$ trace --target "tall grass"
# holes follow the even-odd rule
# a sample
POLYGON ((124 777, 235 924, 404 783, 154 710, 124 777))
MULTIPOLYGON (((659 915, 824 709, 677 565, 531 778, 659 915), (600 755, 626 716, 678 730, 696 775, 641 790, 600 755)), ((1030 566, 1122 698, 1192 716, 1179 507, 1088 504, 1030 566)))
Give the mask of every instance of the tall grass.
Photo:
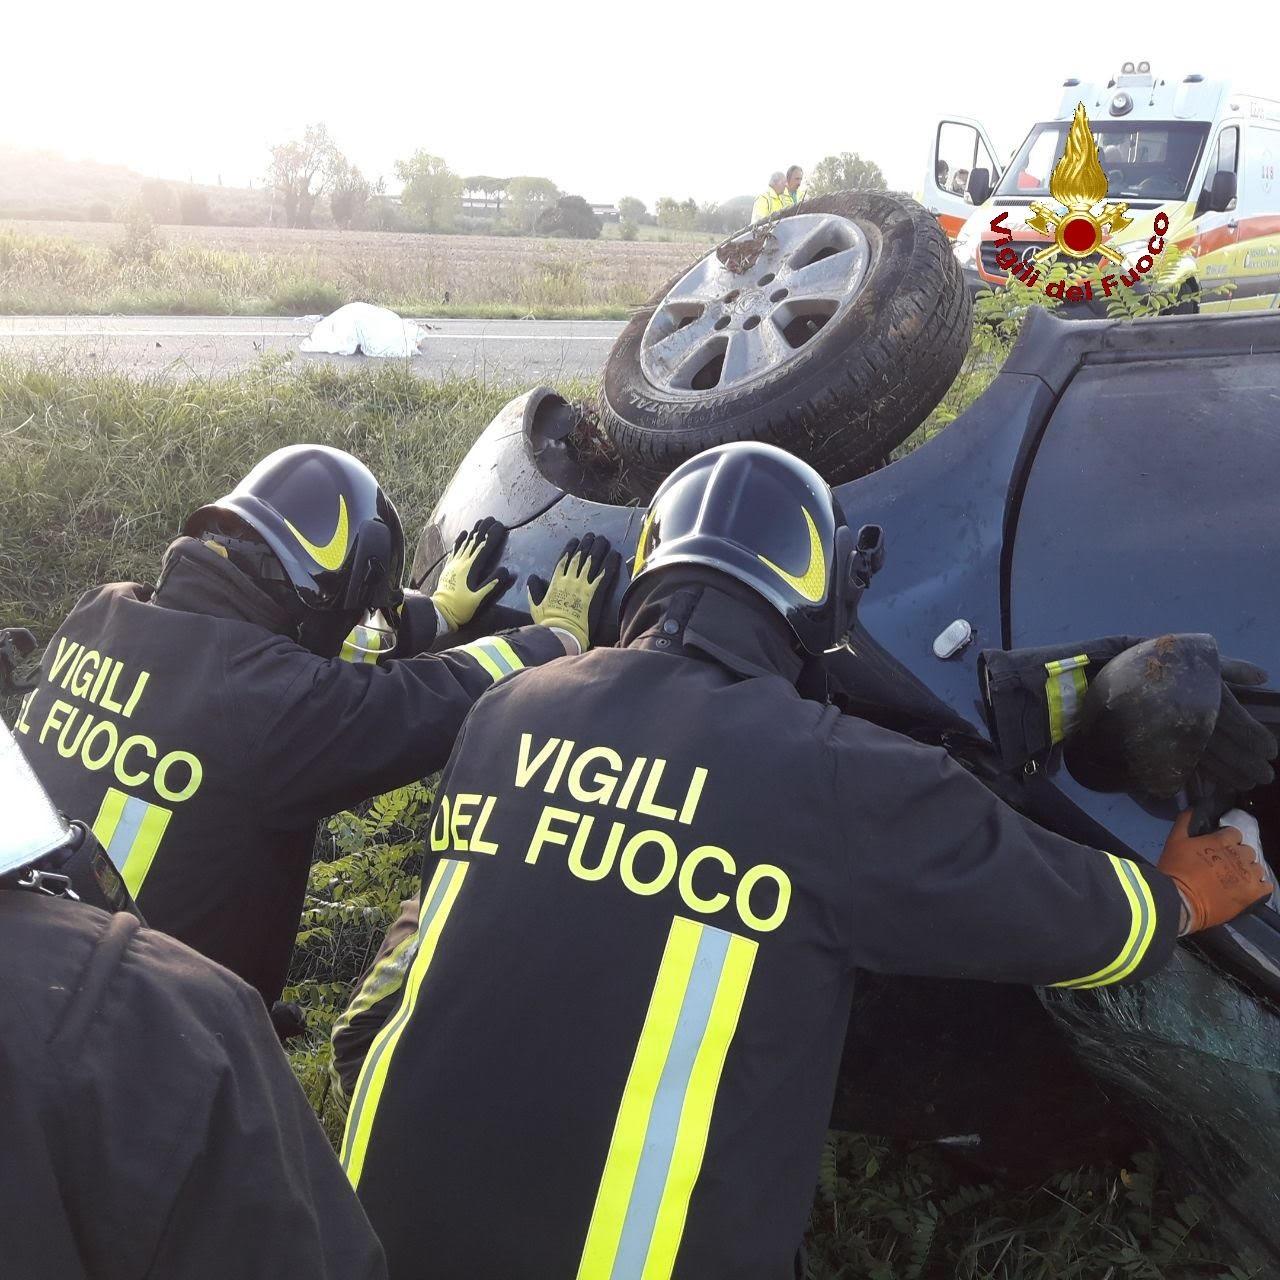
POLYGON ((294 372, 271 360, 235 379, 175 383, 158 378, 139 382, 118 374, 74 373, 57 366, 28 367, 0 360, 0 625, 29 625, 46 639, 86 586, 122 579, 153 580, 161 552, 193 507, 225 492, 266 452, 288 443, 315 442, 345 448, 367 461, 396 501, 410 539, 472 441, 516 389, 463 378, 437 382, 417 378, 399 365, 349 373, 312 365, 294 372))

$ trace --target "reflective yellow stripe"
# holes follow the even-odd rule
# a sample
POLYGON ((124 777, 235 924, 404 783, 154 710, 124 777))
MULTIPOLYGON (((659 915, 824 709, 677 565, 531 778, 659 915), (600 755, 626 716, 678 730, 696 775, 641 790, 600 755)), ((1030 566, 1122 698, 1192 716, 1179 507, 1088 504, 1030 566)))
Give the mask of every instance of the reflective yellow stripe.
POLYGON ((579 1280, 668 1280, 682 1237, 689 1202, 703 1159, 712 1113, 727 1050, 735 1032, 757 948, 756 942, 679 916, 673 921, 619 1110, 577 1274, 579 1280))
POLYGON ((1056 987, 1079 989, 1105 985, 1123 980, 1135 971, 1144 957, 1155 935, 1158 923, 1156 906, 1151 889, 1145 878, 1133 863, 1107 853, 1130 907, 1132 915, 1130 931, 1123 946, 1115 959, 1101 970, 1081 978, 1050 984, 1056 987))
POLYGON ((121 871, 121 875, 131 895, 137 896, 150 869, 171 817, 171 810, 155 805, 148 805, 137 836, 121 871))
POLYGON ((341 660, 357 664, 376 664, 384 650, 392 647, 384 633, 378 628, 357 624, 343 641, 339 656, 341 660))
POLYGON ((417 932, 406 937, 390 952, 379 961, 369 973, 356 996, 334 1025, 332 1034, 336 1035, 357 1016, 400 989, 404 970, 407 964, 407 954, 417 941, 417 932))
POLYGON ((731 941, 705 1036, 696 1059, 680 1123, 670 1171, 657 1219, 642 1280, 666 1280, 671 1276, 684 1229, 689 1202, 705 1153, 712 1112, 727 1052, 737 1026, 758 946, 756 942, 735 935, 731 941))
MULTIPOLYGON (((367 976, 353 1000, 335 1022, 330 1033, 331 1043, 336 1047, 339 1039, 347 1030, 356 1018, 377 1004, 396 995, 402 987, 405 969, 411 957, 411 950, 418 940, 416 931, 406 937, 374 966, 367 976)), ((335 1060, 331 1059, 329 1072, 331 1091, 344 1106, 348 1100, 335 1060)))
POLYGON ((475 660, 496 684, 517 671, 523 669, 524 664, 509 643, 501 637, 487 637, 456 648, 452 652, 466 654, 475 660))
POLYGON ((1089 662, 1087 655, 1078 655, 1072 658, 1046 662, 1047 677, 1045 689, 1048 706, 1051 741, 1055 745, 1062 741, 1073 725, 1088 687, 1087 678, 1084 671, 1089 662))
POLYGON ((467 873, 468 864, 453 860, 441 860, 423 897, 416 942, 418 948, 411 967, 400 1009, 373 1041, 359 1076, 347 1122, 341 1153, 341 1162, 353 1187, 358 1187, 366 1157, 371 1130, 397 1042, 412 1016, 424 978, 436 951, 441 934, 467 873))
POLYGON ((93 831, 122 878, 131 895, 137 896, 151 867, 173 811, 161 805, 151 804, 114 788, 108 788, 93 824, 93 831))
POLYGON ((92 825, 92 832, 105 850, 109 848, 113 839, 128 796, 115 788, 108 788, 101 803, 99 811, 92 825))
POLYGON ((522 669, 524 664, 510 645, 503 637, 491 637, 488 641, 504 660, 509 669, 509 673, 522 669))

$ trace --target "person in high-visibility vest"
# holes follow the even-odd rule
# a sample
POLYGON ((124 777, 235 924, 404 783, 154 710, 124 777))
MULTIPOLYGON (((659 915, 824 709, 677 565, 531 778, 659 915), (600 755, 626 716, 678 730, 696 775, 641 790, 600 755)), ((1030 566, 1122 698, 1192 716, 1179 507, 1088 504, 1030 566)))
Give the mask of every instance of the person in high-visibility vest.
POLYGON ((785 177, 785 185, 781 195, 784 207, 793 207, 797 205, 803 200, 804 196, 799 189, 804 177, 804 172, 801 166, 793 165, 788 168, 785 177))
POLYGON ((775 171, 771 176, 767 188, 755 201, 752 213, 752 223, 760 222, 789 206, 783 197, 786 181, 783 171, 775 171))

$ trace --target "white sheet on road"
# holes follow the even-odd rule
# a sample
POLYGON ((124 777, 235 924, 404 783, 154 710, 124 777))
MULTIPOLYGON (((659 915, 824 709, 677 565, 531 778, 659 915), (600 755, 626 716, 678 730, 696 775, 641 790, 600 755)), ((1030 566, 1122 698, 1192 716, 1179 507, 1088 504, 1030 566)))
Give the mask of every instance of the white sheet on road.
POLYGON ((417 354, 421 343, 426 336, 426 330, 414 322, 404 320, 391 310, 364 303, 351 303, 343 306, 319 322, 300 346, 301 352, 335 354, 363 354, 367 356, 407 358, 417 354))

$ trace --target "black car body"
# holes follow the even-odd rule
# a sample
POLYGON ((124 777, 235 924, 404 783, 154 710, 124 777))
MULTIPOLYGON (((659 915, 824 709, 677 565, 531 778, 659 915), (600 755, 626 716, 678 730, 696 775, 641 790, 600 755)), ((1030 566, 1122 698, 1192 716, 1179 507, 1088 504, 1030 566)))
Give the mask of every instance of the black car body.
MULTIPOLYGON (((1003 772, 996 763, 976 662, 981 649, 1047 645, 1100 636, 1211 632, 1223 653, 1267 667, 1274 679, 1250 704, 1258 717, 1280 726, 1280 630, 1280 314, 1169 318, 1150 323, 1066 322, 1036 311, 988 392, 947 428, 901 460, 835 489, 851 525, 883 525, 889 554, 863 604, 855 652, 831 660, 831 685, 849 710, 945 745, 1003 797, 1050 829, 1097 846, 1154 860, 1180 805, 1086 790, 1055 760, 1044 770, 1003 772), (945 660, 934 653, 935 637, 963 618, 973 642, 945 660)), ((1280 913, 1262 907, 1182 948, 1166 972, 1139 987, 1076 995, 913 980, 868 980, 858 998, 834 1121, 868 1130, 958 1142, 1007 1167, 1031 1169, 1036 1151, 1060 1162, 1131 1140, 1130 1119, 1187 1160, 1248 1239, 1280 1258, 1280 1014, 1280 913)), ((511 525, 507 561, 521 579, 506 601, 523 601, 523 578, 547 570, 567 538, 589 527, 634 553, 642 507, 604 500, 607 487, 569 446, 579 415, 552 392, 539 388, 511 403, 478 440, 434 512, 418 546, 413 579, 429 585, 454 535, 485 514, 511 525)), ((1267 850, 1280 850, 1280 783, 1251 797, 1267 850)))

